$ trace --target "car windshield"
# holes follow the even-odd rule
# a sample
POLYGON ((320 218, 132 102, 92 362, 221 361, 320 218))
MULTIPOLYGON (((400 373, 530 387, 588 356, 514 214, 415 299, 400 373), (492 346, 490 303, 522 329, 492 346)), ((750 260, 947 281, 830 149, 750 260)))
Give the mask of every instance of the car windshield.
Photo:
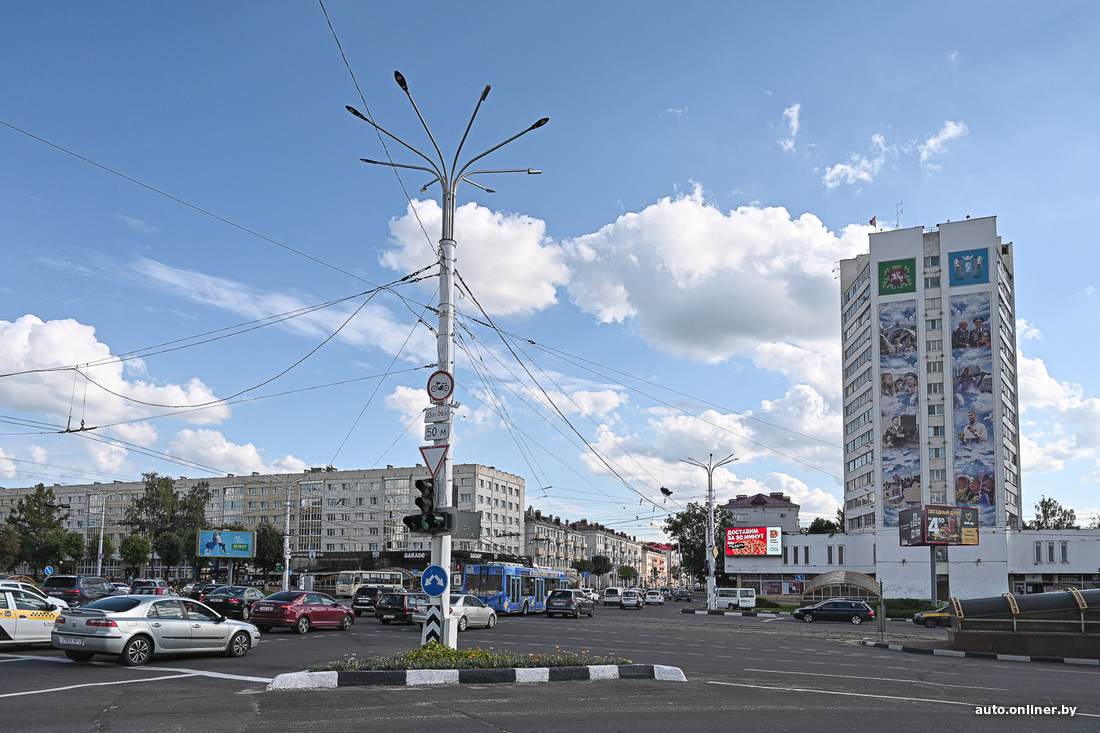
POLYGON ((554 598, 568 598, 572 597, 572 591, 568 590, 561 589, 557 589, 550 592, 549 597, 554 598))
POLYGON ((42 587, 47 588, 71 588, 75 586, 76 579, 72 577, 53 577, 46 580, 42 587))
POLYGON ((218 589, 208 595, 208 597, 219 596, 225 596, 242 597, 245 593, 247 589, 243 587, 227 587, 218 589))
POLYGON ((82 609, 92 609, 99 610, 111 613, 118 613, 128 611, 139 605, 141 601, 137 599, 126 597, 110 597, 91 602, 82 607, 82 609))
POLYGON ((383 605, 392 604, 401 604, 403 596, 402 594, 385 594, 379 599, 378 603, 383 605))
POLYGON ((279 602, 293 602, 304 594, 301 592, 280 591, 269 596, 265 600, 279 602))

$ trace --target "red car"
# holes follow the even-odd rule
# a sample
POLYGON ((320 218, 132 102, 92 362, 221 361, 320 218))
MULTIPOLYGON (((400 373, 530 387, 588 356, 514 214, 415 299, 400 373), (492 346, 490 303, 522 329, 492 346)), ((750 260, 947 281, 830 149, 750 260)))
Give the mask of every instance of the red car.
POLYGON ((274 627, 290 628, 297 633, 304 634, 312 627, 334 627, 345 631, 354 624, 355 616, 351 609, 345 606, 326 594, 308 591, 280 591, 252 605, 252 622, 262 632, 270 631, 274 627))

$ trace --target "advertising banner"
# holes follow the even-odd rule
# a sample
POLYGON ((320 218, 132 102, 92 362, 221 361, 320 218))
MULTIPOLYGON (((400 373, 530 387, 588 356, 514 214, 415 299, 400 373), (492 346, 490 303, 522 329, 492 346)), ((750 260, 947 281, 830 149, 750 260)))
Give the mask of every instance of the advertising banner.
POLYGON ((196 554, 203 557, 246 558, 254 557, 254 533, 250 532, 214 530, 199 530, 198 535, 198 546, 196 554))
POLYGON ((917 317, 917 303, 915 299, 879 304, 879 381, 882 433, 882 494, 883 526, 898 527, 898 513, 903 509, 920 504, 922 500, 920 455, 920 370, 918 366, 917 317))
POLYGON ((977 509, 951 506, 927 505, 904 510, 900 512, 899 541, 901 546, 956 545, 966 545, 975 546, 979 544, 979 514, 977 509))
POLYGON ((980 513, 980 525, 991 526, 996 525, 996 463, 994 430, 993 358, 990 319, 991 297, 988 291, 950 297, 952 372, 952 439, 954 462, 954 504, 960 507, 976 507, 980 513))
POLYGON ((753 528, 726 528, 726 548, 725 555, 730 556, 767 556, 778 555, 782 554, 781 540, 782 532, 780 527, 757 527, 753 528))

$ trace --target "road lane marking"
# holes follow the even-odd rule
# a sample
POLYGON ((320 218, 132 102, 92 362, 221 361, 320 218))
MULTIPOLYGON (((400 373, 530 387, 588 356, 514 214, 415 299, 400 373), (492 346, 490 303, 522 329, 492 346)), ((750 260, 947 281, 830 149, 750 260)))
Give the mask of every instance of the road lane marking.
POLYGON ((141 679, 79 684, 61 687, 12 693, 0 694, 0 698, 31 695, 52 692, 56 692, 88 687, 128 684, 146 682, 152 682, 167 679, 173 679, 198 676, 194 674, 181 674, 174 675, 141 679))
POLYGON ((871 677, 848 675, 841 675, 818 673, 791 671, 752 669, 745 669, 744 671, 771 673, 775 674, 826 677, 836 679, 849 679, 903 682, 938 686, 1000 691, 1010 691, 1006 688, 975 686, 948 684, 929 681, 889 678, 871 677))
MULTIPOLYGON (((102 666, 121 669, 137 672, 175 672, 184 673, 184 676, 202 676, 220 679, 228 679, 253 682, 270 683, 272 678, 241 675, 195 669, 153 666, 129 667, 99 660, 86 663, 90 666, 102 666)), ((46 661, 67 664, 75 664, 72 660, 61 657, 31 656, 33 655, 19 656, 5 654, 1 656, 13 658, 1 661, 24 661, 29 660, 46 661)))

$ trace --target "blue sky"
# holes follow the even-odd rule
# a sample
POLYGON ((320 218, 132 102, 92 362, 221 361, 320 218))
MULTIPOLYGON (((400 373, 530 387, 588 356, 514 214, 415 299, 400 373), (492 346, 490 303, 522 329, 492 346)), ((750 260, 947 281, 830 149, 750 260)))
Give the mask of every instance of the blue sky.
MULTIPOLYGON (((1000 235, 1016 244, 1025 505, 1050 494, 1087 517, 1099 508, 1100 403, 1091 334, 1097 333, 1097 79, 1100 12, 1091 3, 1017 4, 929 3, 899 10, 895 4, 559 3, 540 8, 510 4, 344 3, 325 4, 373 119, 425 151, 431 146, 392 74, 399 68, 449 159, 485 83, 493 85, 465 149, 478 153, 548 115, 550 123, 488 158, 491 167, 542 169, 543 175, 485 177, 495 195, 464 186, 455 228, 462 278, 509 340, 468 319, 457 372, 463 415, 456 424, 455 460, 493 465, 526 478, 529 504, 570 519, 589 518, 650 538, 666 512, 704 495, 705 474, 678 459, 740 457, 714 476, 718 496, 785 490, 803 505, 803 517, 832 516, 841 499, 839 301, 834 264, 865 249, 870 217, 907 227, 996 214, 1000 235), (545 409, 552 401, 573 427, 545 409)), ((243 396, 265 398, 182 411, 260 385, 307 355, 365 303, 363 296, 228 338, 121 362, 120 355, 362 293, 431 264, 440 213, 422 174, 395 175, 357 160, 386 156, 372 130, 343 109, 364 107, 318 3, 142 3, 4 4, 0 15, 0 373, 91 364, 0 379, 0 482, 7 486, 138 478, 143 471, 192 476, 334 465, 355 468, 415 463, 434 336, 416 321, 433 297, 434 279, 378 293, 326 344, 280 378, 243 396), (83 418, 95 433, 57 434, 83 418)), ((459 312, 484 320, 468 298, 459 312)), ((395 162, 416 162, 392 144, 395 162)))

